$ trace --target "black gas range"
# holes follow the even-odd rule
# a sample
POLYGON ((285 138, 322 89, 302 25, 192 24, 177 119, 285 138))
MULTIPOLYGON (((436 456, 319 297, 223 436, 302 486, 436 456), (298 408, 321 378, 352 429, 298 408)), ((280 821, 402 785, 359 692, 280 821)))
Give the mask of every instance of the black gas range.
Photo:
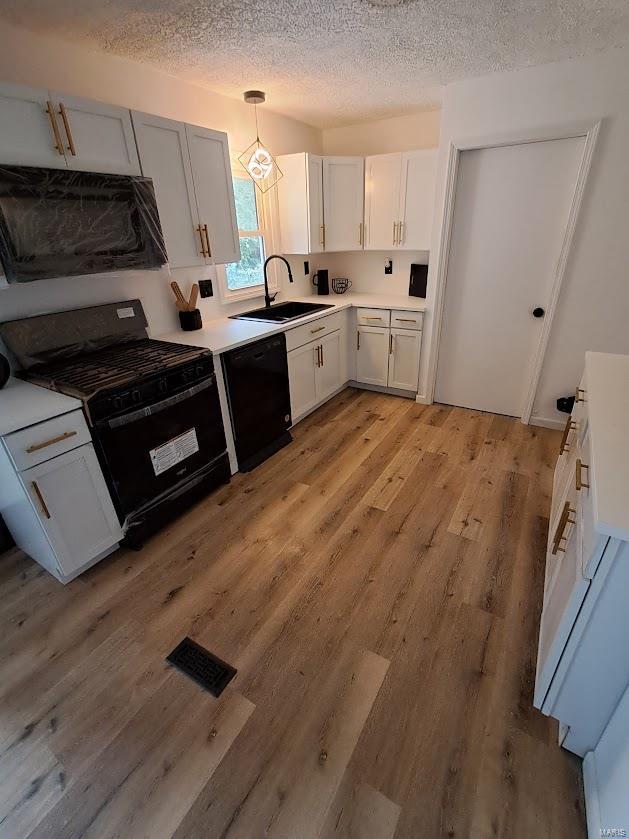
POLYGON ((81 399, 92 434, 93 441, 128 543, 138 548, 147 536, 213 488, 229 480, 230 472, 212 354, 208 349, 149 339, 144 311, 139 299, 8 322, 0 325, 0 334, 20 367, 22 376, 29 381, 81 399))

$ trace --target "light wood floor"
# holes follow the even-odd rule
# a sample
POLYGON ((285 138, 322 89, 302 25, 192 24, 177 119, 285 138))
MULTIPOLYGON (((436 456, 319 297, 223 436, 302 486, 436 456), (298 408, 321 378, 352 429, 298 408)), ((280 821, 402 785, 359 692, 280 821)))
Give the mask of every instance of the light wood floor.
POLYGON ((526 427, 508 418, 348 390, 296 427, 292 444, 250 475, 240 475, 154 538, 140 553, 122 551, 64 588, 16 550, 0 561, 0 836, 5 837, 230 837, 352 837, 356 839, 471 837, 574 839, 585 835, 579 761, 556 746, 556 725, 531 708, 551 479, 559 433, 526 427), (238 668, 238 675, 218 701, 166 664, 163 658, 187 633, 238 668))

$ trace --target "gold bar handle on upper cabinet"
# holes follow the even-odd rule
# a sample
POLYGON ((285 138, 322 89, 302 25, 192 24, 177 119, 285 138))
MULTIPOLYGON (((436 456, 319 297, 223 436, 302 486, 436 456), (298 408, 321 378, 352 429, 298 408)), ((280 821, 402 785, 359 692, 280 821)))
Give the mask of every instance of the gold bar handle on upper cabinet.
POLYGON ((359 222, 359 246, 363 246, 364 242, 363 237, 363 222, 359 222))
POLYGON ((325 225, 321 224, 323 225, 320 225, 320 245, 325 248, 325 225))
POLYGON ((200 255, 201 255, 207 258, 208 254, 206 250, 205 245, 203 234, 203 227, 199 224, 196 229, 199 234, 201 244, 201 248, 200 255))
POLYGON ((207 255, 208 257, 212 257, 212 253, 210 243, 208 231, 208 224, 203 224, 203 230, 205 238, 206 247, 207 255))
POLYGON ((571 414, 567 420, 564 429, 560 445, 560 457, 567 450, 570 448, 568 441, 569 432, 576 428, 576 424, 573 420, 571 414))
POLYGON ((575 393, 575 402, 577 403, 582 402, 586 402, 586 398, 580 396, 580 394, 585 394, 586 391, 584 389, 577 387, 575 393))
POLYGON ((582 479, 582 470, 586 468, 589 472, 589 467, 587 464, 583 464, 580 458, 576 458, 576 473, 575 480, 576 490, 579 491, 584 488, 590 489, 590 483, 584 483, 582 479))
POLYGON ((393 222, 393 224, 392 245, 396 245, 397 241, 397 222, 393 222))
POLYGON ((398 240, 396 244, 401 245, 403 241, 403 222, 399 220, 398 225, 398 240))
POLYGON ((55 143, 55 147, 60 155, 64 156, 63 144, 62 142, 53 107, 51 102, 47 101, 46 113, 48 114, 51 125, 53 136, 55 143))
POLYGON ((68 141, 68 149, 72 156, 76 156, 76 148, 74 142, 72 133, 69 121, 65 107, 63 103, 59 103, 59 114, 61 115, 65 130, 68 141))
POLYGON ((48 508, 41 491, 36 481, 32 481, 32 485, 41 507, 42 511, 47 519, 51 519, 51 515, 48 508))
POLYGON ((553 541, 553 545, 551 553, 555 555, 559 552, 564 552, 566 549, 560 546, 562 541, 565 541, 566 538, 564 534, 568 524, 575 524, 576 519, 570 517, 576 515, 576 511, 571 508, 569 501, 566 501, 560 517, 559 521, 553 541))

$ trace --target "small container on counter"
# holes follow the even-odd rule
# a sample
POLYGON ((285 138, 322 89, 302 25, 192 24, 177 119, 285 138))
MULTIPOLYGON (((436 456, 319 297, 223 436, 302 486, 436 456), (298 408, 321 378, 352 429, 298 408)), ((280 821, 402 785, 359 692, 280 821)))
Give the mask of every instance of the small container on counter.
POLYGON ((191 310, 178 311, 181 328, 184 331, 192 331, 201 329, 203 327, 200 309, 196 308, 191 310))

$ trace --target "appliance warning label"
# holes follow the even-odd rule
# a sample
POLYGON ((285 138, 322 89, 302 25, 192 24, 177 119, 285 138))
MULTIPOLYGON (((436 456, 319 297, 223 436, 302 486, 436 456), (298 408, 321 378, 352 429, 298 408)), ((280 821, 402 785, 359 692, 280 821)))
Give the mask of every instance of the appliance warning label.
POLYGON ((195 427, 187 431, 154 449, 149 451, 155 475, 159 475, 176 465, 193 454, 199 451, 199 447, 195 427))

